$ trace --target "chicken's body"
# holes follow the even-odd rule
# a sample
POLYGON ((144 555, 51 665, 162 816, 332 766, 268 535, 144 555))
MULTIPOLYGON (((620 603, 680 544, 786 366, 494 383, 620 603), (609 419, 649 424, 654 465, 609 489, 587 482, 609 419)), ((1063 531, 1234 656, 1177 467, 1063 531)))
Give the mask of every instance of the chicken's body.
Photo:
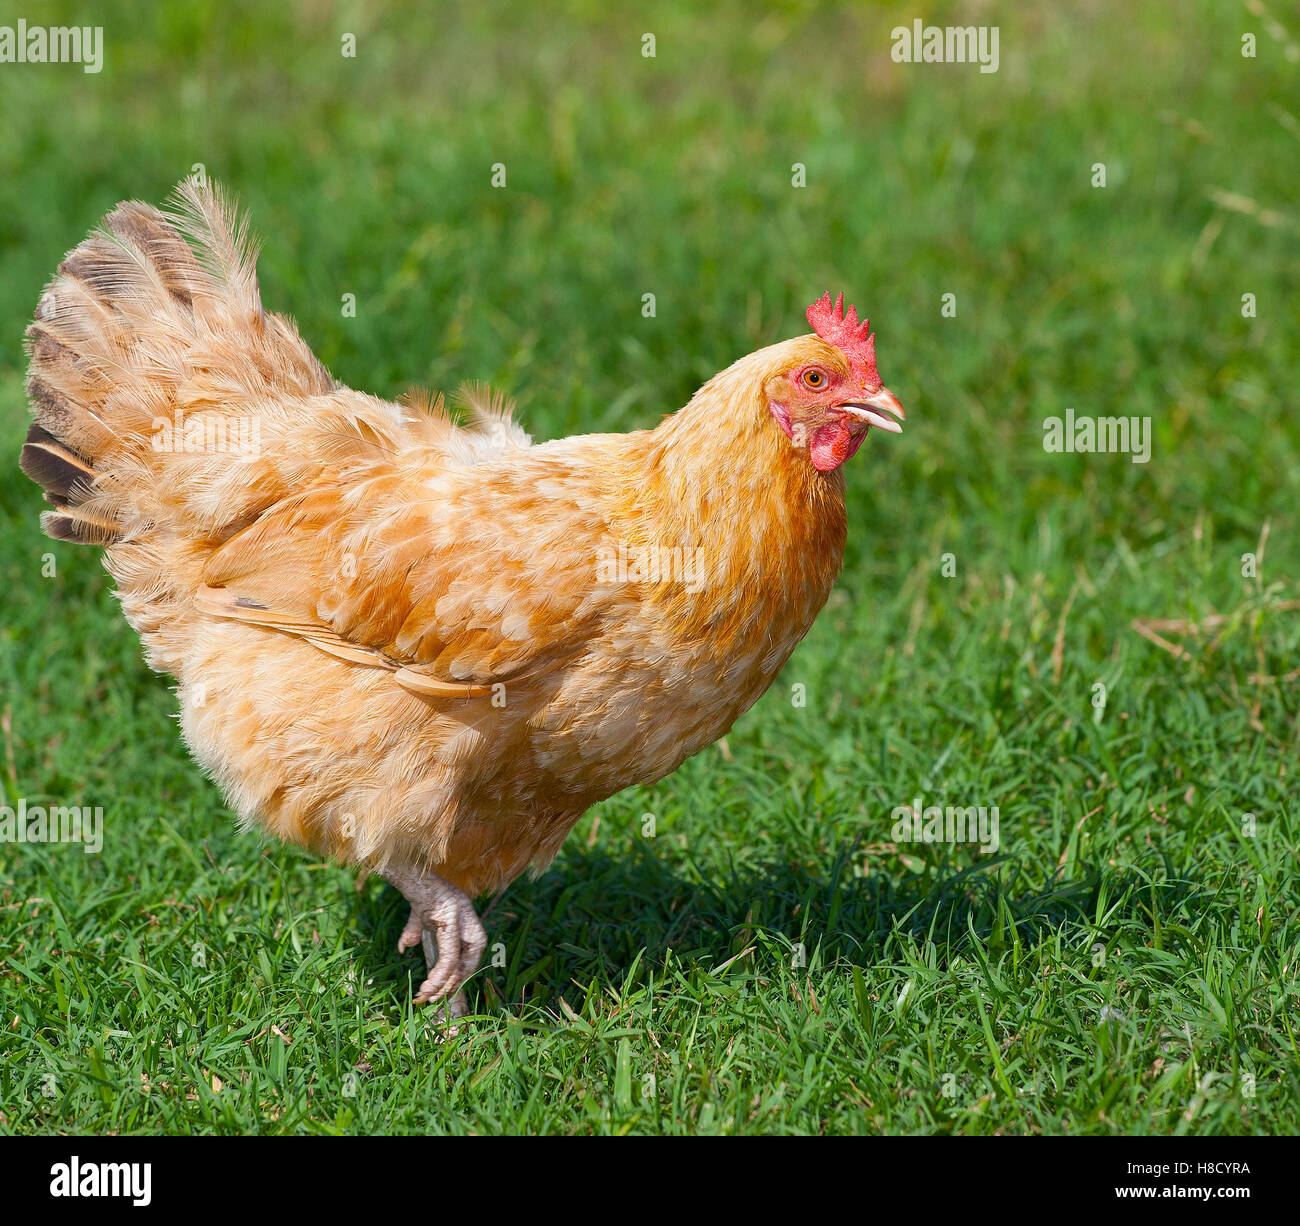
POLYGON ((587 807, 632 784, 655 781, 718 737, 764 692, 823 606, 842 561, 846 517, 838 456, 861 440, 841 423, 868 401, 849 401, 810 447, 795 446, 785 404, 769 405, 772 381, 803 356, 824 363, 834 348, 816 336, 783 343, 735 363, 653 431, 569 438, 536 446, 480 393, 476 429, 455 427, 439 406, 394 405, 335 385, 287 322, 262 312, 252 261, 219 198, 187 187, 179 218, 124 204, 61 267, 32 324, 29 390, 37 415, 23 463, 57 504, 46 525, 53 536, 104 544, 124 608, 154 667, 177 677, 185 740, 245 821, 319 853, 375 868, 405 892, 414 908, 401 947, 437 931, 440 956, 419 996, 464 1005, 457 988, 479 958, 484 938, 467 897, 504 887, 530 865, 545 865, 587 807), (215 445, 237 437, 244 454, 215 445))

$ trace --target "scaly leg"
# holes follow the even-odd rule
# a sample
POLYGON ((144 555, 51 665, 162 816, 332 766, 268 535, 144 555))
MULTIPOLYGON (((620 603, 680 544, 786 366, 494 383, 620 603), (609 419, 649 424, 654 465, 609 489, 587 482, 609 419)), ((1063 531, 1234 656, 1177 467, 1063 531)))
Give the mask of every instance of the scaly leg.
POLYGON ((468 1010, 461 985, 476 969, 487 943, 487 935, 468 896, 436 875, 412 869, 389 868, 381 874, 411 903, 411 910, 398 943, 398 952, 404 952, 418 943, 423 944, 429 974, 415 994, 416 1003, 436 1002, 449 997, 448 1007, 451 1018, 460 1017, 468 1010))

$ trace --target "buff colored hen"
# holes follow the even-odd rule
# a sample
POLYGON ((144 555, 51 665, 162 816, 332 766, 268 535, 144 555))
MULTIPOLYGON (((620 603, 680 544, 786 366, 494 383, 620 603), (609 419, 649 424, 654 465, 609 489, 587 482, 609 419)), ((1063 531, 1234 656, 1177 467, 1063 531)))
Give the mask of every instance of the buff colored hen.
POLYGON ((121 203, 59 267, 28 331, 32 424, 21 462, 55 506, 42 520, 51 537, 103 546, 128 621, 141 635, 149 665, 178 679, 184 739, 247 825, 382 874, 412 905, 398 948, 424 943, 430 969, 416 997, 464 1012, 463 988, 487 942, 471 898, 504 887, 530 865, 545 866, 586 808, 627 786, 657 780, 718 737, 765 691, 816 617, 841 566, 846 530, 843 464, 873 425, 896 432, 903 410, 879 380, 867 324, 826 296, 807 311, 814 332, 752 353, 716 376, 655 429, 531 443, 500 399, 469 393, 470 426, 456 425, 438 402, 397 404, 347 389, 331 378, 287 319, 263 310, 247 233, 218 192, 185 184, 167 214, 137 202, 121 203))

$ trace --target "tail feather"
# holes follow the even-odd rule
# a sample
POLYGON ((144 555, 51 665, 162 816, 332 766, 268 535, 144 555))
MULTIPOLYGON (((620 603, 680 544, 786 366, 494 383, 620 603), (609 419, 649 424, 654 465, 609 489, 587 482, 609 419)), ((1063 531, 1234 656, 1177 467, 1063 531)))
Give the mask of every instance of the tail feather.
POLYGON ((105 219, 105 229, 120 240, 120 248, 129 258, 139 254, 142 272, 155 279, 160 288, 173 297, 180 306, 190 310, 200 269, 193 249, 166 221, 165 217, 156 210, 137 202, 122 202, 105 219))
POLYGON ((66 503, 83 492, 87 481, 93 480, 94 471, 86 461, 60 442, 54 435, 37 423, 32 423, 20 456, 20 466, 23 472, 43 487, 51 500, 66 503))
POLYGON ((247 225, 216 189, 185 182, 164 212, 139 202, 121 203, 106 215, 99 229, 66 256, 38 304, 26 337, 30 362, 27 388, 34 419, 20 463, 54 505, 41 522, 55 539, 108 546, 106 558, 127 618, 141 635, 150 665, 181 677, 207 559, 216 548, 277 503, 323 480, 337 480, 406 450, 468 464, 529 441, 487 392, 470 398, 479 429, 460 432, 442 411, 414 411, 336 385, 288 319, 263 310, 247 225))
POLYGON ((186 618, 208 548, 289 490, 306 472, 301 449, 262 457, 191 448, 179 439, 159 447, 159 423, 204 427, 214 417, 264 423, 272 435, 288 421, 301 433, 311 423, 311 401, 339 389, 289 322, 263 310, 247 228, 219 190, 185 182, 164 212, 136 200, 119 204, 105 216, 99 228, 65 257, 40 300, 26 338, 29 363, 27 390, 34 417, 20 460, 21 470, 42 486, 53 509, 42 516, 42 527, 52 538, 109 547, 107 560, 128 617, 145 638, 151 664, 176 671, 165 631, 186 618))
POLYGON ((257 244, 250 233, 246 216, 241 216, 219 189, 201 189, 186 180, 174 195, 169 209, 163 213, 143 207, 165 225, 173 239, 181 242, 202 271, 201 283, 215 292, 208 295, 235 307, 260 316, 262 308, 256 272, 257 244))

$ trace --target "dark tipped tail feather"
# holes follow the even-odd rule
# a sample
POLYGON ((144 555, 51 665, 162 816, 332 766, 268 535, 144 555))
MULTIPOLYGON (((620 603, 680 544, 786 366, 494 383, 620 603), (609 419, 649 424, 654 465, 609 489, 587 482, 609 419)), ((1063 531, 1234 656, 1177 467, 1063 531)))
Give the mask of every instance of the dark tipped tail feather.
POLYGON ((140 632, 151 665, 177 672, 207 558, 216 546, 328 464, 336 432, 320 423, 383 412, 383 404, 339 389, 288 320, 262 309, 253 248, 242 220, 217 188, 186 181, 164 212, 137 201, 118 204, 91 235, 68 254, 42 296, 27 332, 28 394, 34 419, 19 461, 24 472, 42 486, 53 509, 42 516, 43 529, 56 539, 107 547, 106 562, 129 622, 140 632))
POLYGON ((87 497, 95 475, 89 462, 63 444, 57 437, 38 422, 33 422, 20 455, 20 467, 24 473, 43 487, 46 498, 57 510, 42 515, 42 528, 53 539, 90 544, 109 544, 118 538, 116 526, 77 506, 87 497))
POLYGON ((141 423, 139 413, 123 412, 122 400, 130 401, 131 384, 150 377, 148 350, 140 332, 152 325, 183 329, 202 271, 193 251, 162 213, 140 202, 124 202, 105 217, 99 230, 67 255, 44 293, 26 335, 30 364, 26 391, 35 417, 19 459, 22 471, 42 486, 55 510, 42 516, 43 529, 54 539, 108 546, 122 539, 123 517, 100 478, 98 462, 121 449, 141 423))

